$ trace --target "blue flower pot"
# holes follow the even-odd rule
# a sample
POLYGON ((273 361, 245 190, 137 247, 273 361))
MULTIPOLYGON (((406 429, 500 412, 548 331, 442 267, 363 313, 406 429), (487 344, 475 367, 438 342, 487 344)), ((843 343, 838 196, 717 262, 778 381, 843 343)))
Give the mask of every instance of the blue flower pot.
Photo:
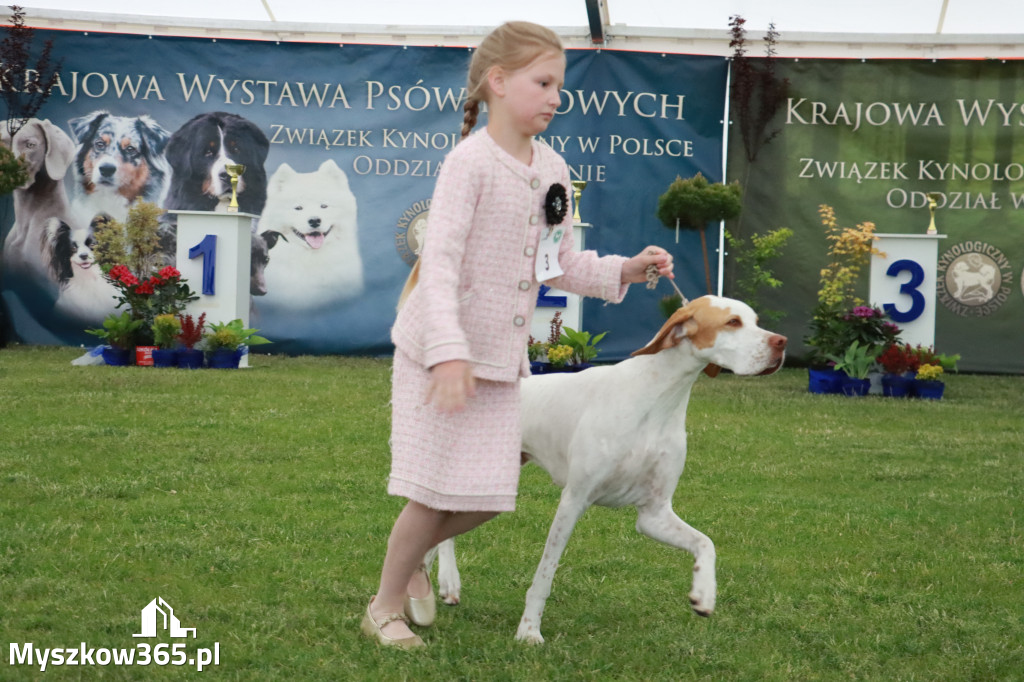
POLYGON ((942 398, 944 391, 945 384, 941 381, 914 380, 913 385, 914 396, 924 399, 938 400, 942 398))
POLYGON ((843 394, 849 397, 859 397, 868 395, 871 383, 869 379, 860 379, 844 376, 841 383, 843 394))
POLYGON ((809 381, 808 388, 809 392, 819 394, 833 394, 842 392, 842 379, 846 375, 831 368, 818 369, 809 368, 809 381))
POLYGON ((907 397, 912 393, 913 377, 903 375, 887 373, 883 375, 882 379, 883 395, 887 397, 907 397))
POLYGON ((214 351, 210 352, 208 359, 208 366, 213 369, 238 369, 241 353, 236 349, 219 349, 214 351))
POLYGON ((175 367, 177 364, 177 350, 173 349, 164 349, 156 348, 152 353, 153 366, 156 368, 162 368, 175 367))
POLYGON ((102 356, 106 365, 117 366, 127 366, 131 364, 131 349, 125 349, 108 346, 102 350, 102 356))
POLYGON ((204 355, 202 351, 197 349, 183 349, 178 351, 177 358, 177 367, 184 369, 195 369, 203 367, 204 355))

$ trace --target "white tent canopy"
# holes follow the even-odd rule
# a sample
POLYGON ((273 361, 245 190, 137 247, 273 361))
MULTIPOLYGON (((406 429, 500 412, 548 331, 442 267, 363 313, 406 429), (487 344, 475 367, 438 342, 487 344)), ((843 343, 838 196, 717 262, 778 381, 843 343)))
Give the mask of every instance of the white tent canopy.
POLYGON ((751 38, 773 25, 781 33, 780 56, 833 56, 1024 57, 1024 4, 993 0, 868 0, 852 3, 830 0, 715 0, 700 2, 676 0, 518 0, 514 3, 443 0, 381 0, 374 2, 303 0, 149 0, 90 0, 84 12, 82 0, 27 0, 23 2, 31 25, 64 29, 336 42, 377 42, 423 44, 471 44, 491 27, 508 19, 525 19, 558 28, 571 47, 592 45, 588 9, 600 8, 605 43, 609 48, 642 49, 728 55, 726 32, 731 15, 744 16, 751 38))

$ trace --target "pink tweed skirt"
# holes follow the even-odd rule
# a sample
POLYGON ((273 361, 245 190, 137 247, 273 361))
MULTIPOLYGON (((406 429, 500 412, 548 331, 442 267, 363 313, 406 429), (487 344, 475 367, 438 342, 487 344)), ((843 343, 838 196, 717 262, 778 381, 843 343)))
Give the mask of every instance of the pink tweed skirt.
POLYGON ((440 413, 431 405, 424 404, 430 380, 430 373, 399 350, 394 355, 392 382, 392 425, 391 440, 392 462, 388 488, 389 494, 408 498, 434 509, 449 511, 514 511, 521 464, 520 383, 476 380, 476 395, 468 400, 465 410, 451 414, 440 413))

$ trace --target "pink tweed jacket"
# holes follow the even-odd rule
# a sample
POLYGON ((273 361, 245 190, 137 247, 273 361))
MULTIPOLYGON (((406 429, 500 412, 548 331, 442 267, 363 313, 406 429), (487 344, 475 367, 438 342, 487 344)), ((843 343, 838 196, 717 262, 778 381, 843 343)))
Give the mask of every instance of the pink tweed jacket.
POLYGON ((560 289, 619 303, 629 287, 621 283, 621 270, 626 259, 620 256, 599 257, 594 251, 573 251, 571 192, 568 169, 563 159, 548 146, 534 140, 531 165, 526 166, 504 151, 483 128, 449 153, 439 174, 431 205, 420 267, 419 282, 400 311, 391 332, 395 346, 426 368, 451 360, 471 361, 476 377, 497 381, 511 381, 530 374, 526 349, 539 287, 535 274, 535 260, 542 229, 547 230, 544 206, 547 193, 553 183, 562 183, 571 202, 562 223, 567 229, 559 251, 559 262, 565 274, 544 283, 560 289))

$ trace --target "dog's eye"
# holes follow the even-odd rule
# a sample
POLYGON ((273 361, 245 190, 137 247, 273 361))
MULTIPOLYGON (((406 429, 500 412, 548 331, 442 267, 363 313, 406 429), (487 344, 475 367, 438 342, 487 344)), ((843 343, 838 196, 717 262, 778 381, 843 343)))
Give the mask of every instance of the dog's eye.
POLYGON ((102 150, 106 148, 107 144, 105 140, 101 139, 97 139, 93 146, 97 150, 102 150))
POLYGON ((738 328, 743 326, 742 321, 738 318, 731 318, 726 324, 730 327, 738 328))
POLYGON ((300 205, 296 206, 295 205, 295 210, 300 211, 301 211, 303 207, 300 205))
POLYGON ((326 209, 328 207, 327 204, 321 204, 320 207, 322 209, 326 209))

